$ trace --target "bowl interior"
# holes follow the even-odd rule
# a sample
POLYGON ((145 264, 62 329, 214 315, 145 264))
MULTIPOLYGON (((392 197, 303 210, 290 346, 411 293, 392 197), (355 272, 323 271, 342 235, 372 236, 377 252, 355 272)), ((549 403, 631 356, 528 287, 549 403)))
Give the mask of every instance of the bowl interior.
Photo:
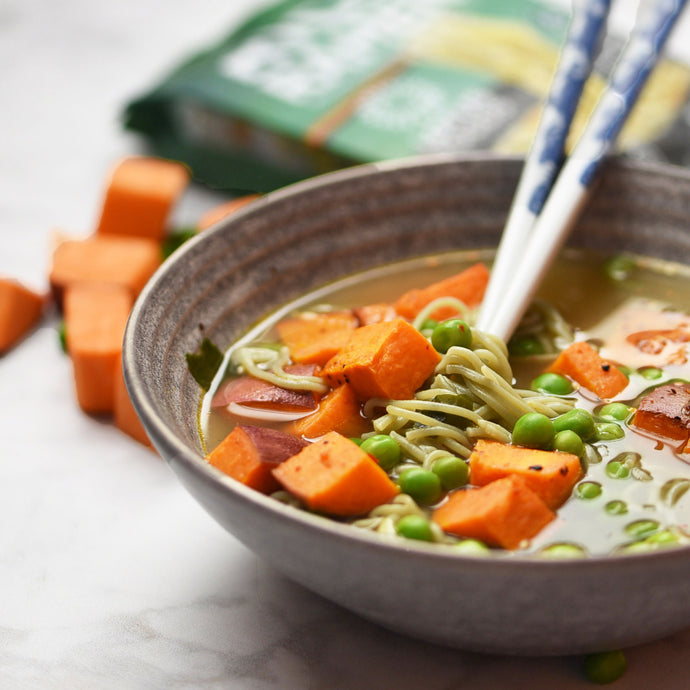
MULTIPOLYGON (((403 259, 453 250, 496 246, 521 168, 521 160, 487 156, 430 158, 358 167, 311 180, 270 194, 186 244, 159 270, 137 301, 125 338, 125 377, 133 402, 152 440, 188 488, 216 519, 291 577, 338 602, 389 627, 433 641, 482 650, 533 654, 587 651, 606 641, 638 643, 684 627, 690 611, 661 605, 658 600, 632 612, 625 598, 644 584, 654 568, 662 568, 668 586, 690 603, 690 585, 680 571, 689 567, 688 549, 654 558, 612 559, 568 566, 557 564, 513 562, 506 565, 434 554, 422 548, 404 549, 352 534, 352 530, 291 511, 222 477, 204 461, 196 422, 201 390, 187 370, 184 354, 195 351, 206 336, 223 350, 264 316, 315 287, 362 270, 403 259), (458 577, 458 567, 496 613, 476 618, 471 634, 458 629, 469 622, 466 612, 459 623, 447 615, 447 598, 425 601, 429 616, 418 615, 414 623, 395 613, 401 599, 411 596, 416 577, 438 578, 437 587, 448 589, 458 577), (594 600, 613 582, 606 577, 627 579, 628 584, 593 617, 574 614, 567 625, 553 626, 551 611, 556 607, 594 600), (495 607, 496 597, 504 597, 522 577, 530 591, 549 592, 535 608, 533 597, 509 594, 503 606, 495 607), (387 585, 388 598, 373 586, 407 572, 397 590, 387 585), (556 572, 567 580, 577 593, 564 595, 552 581, 556 572), (335 570, 328 558, 342 564, 335 570), (349 558, 357 564, 342 568, 349 558)), ((690 204, 690 175, 680 170, 613 159, 608 162, 583 215, 569 239, 570 245, 613 251, 629 251, 690 264, 690 234, 684 231, 690 204)))

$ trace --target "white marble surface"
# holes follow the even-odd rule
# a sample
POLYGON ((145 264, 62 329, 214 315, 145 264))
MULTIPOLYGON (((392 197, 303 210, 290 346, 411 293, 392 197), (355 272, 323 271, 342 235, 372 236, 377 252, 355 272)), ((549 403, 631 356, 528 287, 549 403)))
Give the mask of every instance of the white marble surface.
MULTIPOLYGON (((79 413, 74 401, 69 361, 59 352, 54 321, 48 321, 0 362, 0 688, 138 689, 165 688, 314 689, 414 689, 587 688, 578 658, 526 659, 484 656, 429 646, 388 633, 326 602, 282 577, 219 528, 186 493, 159 457, 108 425, 79 413)), ((50 241, 55 229, 77 234, 91 232, 100 202, 105 173, 117 156, 140 150, 138 141, 122 132, 117 119, 123 102, 153 82, 185 52, 220 34, 259 2, 248 0, 122 0, 114 4, 84 0, 0 0, 0 274, 15 276, 34 288, 44 288, 50 241)), ((638 689, 688 687, 690 631, 628 651, 629 670, 614 687, 638 689)), ((197 189, 184 200, 180 213, 195 213, 218 199, 197 189)))

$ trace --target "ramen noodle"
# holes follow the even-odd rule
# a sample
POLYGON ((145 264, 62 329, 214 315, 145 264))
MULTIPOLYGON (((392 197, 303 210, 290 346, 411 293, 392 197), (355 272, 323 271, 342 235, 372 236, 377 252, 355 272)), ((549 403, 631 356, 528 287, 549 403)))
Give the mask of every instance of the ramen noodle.
POLYGON ((680 546, 690 539, 690 444, 690 295, 687 290, 688 271, 684 266, 636 257, 607 257, 579 250, 567 250, 547 277, 540 292, 508 344, 473 327, 487 270, 476 270, 477 252, 418 259, 345 279, 282 308, 230 348, 201 406, 200 426, 210 462, 234 478, 289 505, 392 540, 422 540, 461 553, 547 557, 584 557, 680 546), (457 275, 472 274, 471 288, 457 288, 457 275), (316 485, 341 472, 326 491, 316 485), (515 525, 528 524, 523 533, 515 525))

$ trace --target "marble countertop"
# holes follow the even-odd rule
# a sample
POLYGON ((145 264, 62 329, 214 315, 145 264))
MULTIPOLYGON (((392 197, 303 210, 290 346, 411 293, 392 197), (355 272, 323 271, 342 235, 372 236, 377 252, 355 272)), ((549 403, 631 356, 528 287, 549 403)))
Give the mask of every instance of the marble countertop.
MULTIPOLYGON (((485 656, 431 646, 379 629, 287 580, 226 533, 193 501, 160 458, 104 422, 80 413, 73 397, 70 362, 59 350, 55 319, 49 319, 0 362, 0 688, 134 689, 233 688, 252 690, 285 689, 414 689, 587 688, 578 657, 535 659, 485 656)), ((121 130, 119 116, 123 103, 149 86, 185 53, 220 35, 262 2, 247 0, 196 0, 195 4, 172 0, 123 0, 117 3, 96 3, 85 0, 4 0, 0 5, 0 232, 0 272, 43 290, 53 233, 89 234, 95 222, 108 169, 120 155, 141 152, 141 142, 121 130)), ((629 671, 614 687, 638 689, 687 687, 689 631, 627 652, 629 671)), ((191 218, 220 199, 210 192, 195 188, 185 199, 178 212, 191 218)))

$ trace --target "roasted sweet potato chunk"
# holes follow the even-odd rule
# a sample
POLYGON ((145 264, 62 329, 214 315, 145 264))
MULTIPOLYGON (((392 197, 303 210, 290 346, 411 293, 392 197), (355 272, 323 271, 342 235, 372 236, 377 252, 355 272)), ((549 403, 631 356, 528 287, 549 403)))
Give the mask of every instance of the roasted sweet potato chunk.
POLYGON ((678 383, 670 383, 656 388, 642 399, 632 420, 632 425, 640 429, 662 437, 674 440, 686 440, 690 433, 690 384, 678 383))

